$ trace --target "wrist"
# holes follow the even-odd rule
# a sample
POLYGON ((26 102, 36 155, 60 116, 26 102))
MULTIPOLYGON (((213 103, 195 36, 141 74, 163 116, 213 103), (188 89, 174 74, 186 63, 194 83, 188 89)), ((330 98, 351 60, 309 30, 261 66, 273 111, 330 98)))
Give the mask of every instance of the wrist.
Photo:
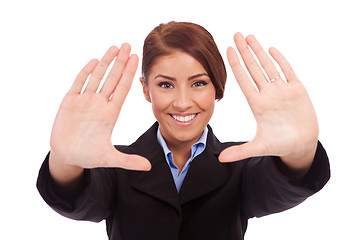
POLYGON ((52 151, 50 151, 49 160, 49 170, 52 177, 59 185, 61 185, 65 186, 70 184, 78 180, 81 176, 84 170, 84 169, 78 166, 66 164, 61 160, 62 158, 58 155, 52 151))
POLYGON ((303 178, 310 168, 314 159, 317 148, 318 141, 315 142, 315 143, 310 146, 305 148, 301 151, 285 156, 280 157, 284 165, 284 169, 286 169, 286 174, 290 178, 295 181, 299 181, 303 178))

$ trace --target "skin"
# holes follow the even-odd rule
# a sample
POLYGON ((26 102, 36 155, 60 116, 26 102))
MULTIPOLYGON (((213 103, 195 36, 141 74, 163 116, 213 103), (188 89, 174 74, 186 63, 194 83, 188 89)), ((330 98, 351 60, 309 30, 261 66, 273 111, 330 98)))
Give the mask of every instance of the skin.
POLYGON ((220 154, 219 159, 222 162, 230 162, 239 160, 254 156, 272 155, 281 157, 287 175, 294 181, 300 181, 309 169, 312 163, 317 147, 319 128, 315 111, 305 87, 301 83, 290 65, 280 52, 274 48, 269 48, 269 53, 279 65, 286 79, 282 79, 273 62, 263 49, 254 36, 250 35, 245 39, 241 33, 235 33, 234 40, 237 48, 250 74, 258 89, 258 92, 252 84, 240 62, 235 50, 229 46, 227 53, 228 60, 237 81, 247 100, 257 122, 257 129, 256 134, 253 140, 243 145, 231 147, 226 149, 220 154), (249 47, 252 49, 269 79, 280 77, 273 82, 269 82, 251 53, 249 47))
MULTIPOLYGON (((111 47, 100 61, 93 59, 81 70, 69 91, 65 96, 58 111, 53 127, 50 141, 51 149, 49 161, 50 172, 55 181, 66 188, 75 190, 84 168, 109 167, 118 167, 127 169, 149 171, 151 167, 149 161, 141 156, 124 154, 116 150, 111 142, 112 132, 133 79, 138 65, 138 57, 130 54, 130 45, 125 43, 119 48, 111 47), (101 89, 99 85, 109 65, 115 59, 114 64, 101 89), (87 77, 90 81, 85 86, 87 77)), ((219 156, 219 161, 224 162, 238 161, 253 156, 274 155, 280 157, 283 163, 283 169, 292 180, 299 181, 310 168, 316 150, 319 129, 315 112, 306 90, 296 76, 290 65, 278 50, 270 47, 269 54, 278 63, 286 79, 280 77, 271 83, 267 80, 280 76, 272 60, 264 51, 254 36, 250 35, 245 39, 242 34, 237 33, 234 38, 237 49, 257 88, 255 89, 239 60, 236 50, 228 47, 227 57, 235 77, 251 108, 257 123, 257 130, 253 140, 245 144, 225 149, 219 156), (248 47, 252 49, 265 72, 265 76, 248 47)), ((207 80, 205 75, 189 80, 189 77, 201 73, 206 73, 192 57, 179 53, 157 60, 150 74, 148 87, 143 84, 145 98, 152 103, 154 113, 160 124, 160 130, 173 153, 180 167, 188 158, 191 144, 198 140, 203 129, 210 119, 214 108, 215 92, 211 83, 201 86, 191 84, 197 79, 207 80), (169 114, 187 114, 199 112, 192 126, 187 127, 174 125, 169 114), (160 73, 176 80, 165 79, 175 88, 162 88, 155 84, 164 77, 155 77, 160 73)))
POLYGON ((202 134, 213 113, 215 105, 215 88, 203 66, 190 55, 177 51, 170 55, 158 58, 152 67, 149 74, 147 84, 145 84, 142 78, 140 80, 143 86, 144 97, 152 104, 153 113, 159 123, 160 131, 173 155, 174 162, 178 167, 181 173, 181 170, 190 156, 191 152, 191 146, 198 141, 202 134), (174 119, 174 116, 183 117, 188 116, 192 116, 196 115, 193 120, 184 122, 174 119))
POLYGON ((138 57, 134 55, 129 56, 131 48, 129 44, 123 44, 120 49, 111 46, 99 63, 96 59, 91 60, 81 71, 76 78, 71 88, 64 98, 56 116, 51 135, 50 144, 51 148, 49 160, 49 169, 54 180, 65 187, 76 186, 76 182, 81 178, 84 168, 109 167, 117 167, 135 170, 150 170, 151 166, 148 160, 140 156, 124 154, 116 150, 111 142, 111 135, 121 109, 123 103, 130 88, 138 63, 138 57), (109 65, 115 57, 114 65, 99 92, 97 93, 100 83, 109 65), (86 80, 90 75, 89 81, 83 92, 81 91, 85 84, 86 80))

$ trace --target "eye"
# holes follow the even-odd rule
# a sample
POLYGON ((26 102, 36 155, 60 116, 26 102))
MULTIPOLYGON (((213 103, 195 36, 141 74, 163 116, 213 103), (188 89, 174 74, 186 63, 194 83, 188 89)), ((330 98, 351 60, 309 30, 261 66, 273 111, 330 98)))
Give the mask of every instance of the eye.
POLYGON ((193 83, 192 86, 195 87, 200 87, 204 86, 208 84, 206 81, 197 81, 193 83))
POLYGON ((174 87, 171 83, 167 82, 161 82, 157 84, 159 87, 164 88, 174 88, 174 87))

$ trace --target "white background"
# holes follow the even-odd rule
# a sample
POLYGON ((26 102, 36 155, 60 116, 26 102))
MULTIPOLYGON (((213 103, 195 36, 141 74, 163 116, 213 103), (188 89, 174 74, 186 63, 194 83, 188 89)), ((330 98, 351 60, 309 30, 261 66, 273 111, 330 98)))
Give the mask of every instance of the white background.
MULTIPOLYGON (((101 58, 109 46, 129 42, 141 58, 142 43, 147 34, 160 23, 173 20, 195 22, 207 28, 213 35, 223 56, 228 45, 234 46, 232 38, 236 30, 246 34, 254 34, 266 49, 274 45, 285 55, 308 90, 317 111, 320 125, 320 139, 327 150, 332 168, 332 178, 323 190, 299 206, 283 213, 250 220, 246 240, 263 239, 360 239, 359 228, 360 201, 359 158, 359 89, 360 85, 359 68, 360 41, 359 30, 360 16, 357 1, 308 0, 296 1, 283 0, 211 1, 192 0, 170 1, 103 0, 99 1, 84 0, 42 1, 13 0, 0 2, 0 110, 1 114, 0 135, 1 144, 0 159, 0 214, 2 221, 0 228, 0 239, 107 239, 104 223, 75 222, 57 214, 43 202, 35 187, 38 170, 49 148, 49 139, 52 125, 59 103, 80 70, 91 58, 101 58)), ((255 121, 226 61, 228 79, 224 99, 217 103, 215 113, 210 123, 221 141, 250 140, 255 132, 255 121)), ((113 144, 130 144, 154 122, 150 104, 143 99, 138 72, 113 133, 113 144)))

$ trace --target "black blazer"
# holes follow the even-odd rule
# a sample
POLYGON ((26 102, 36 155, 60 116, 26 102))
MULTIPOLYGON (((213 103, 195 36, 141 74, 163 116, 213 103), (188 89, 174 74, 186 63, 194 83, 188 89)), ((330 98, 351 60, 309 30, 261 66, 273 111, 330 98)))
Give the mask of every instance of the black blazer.
POLYGON ((112 240, 177 240, 235 240, 243 239, 247 226, 247 220, 252 217, 259 217, 288 209, 297 205, 322 188, 330 177, 329 162, 325 151, 319 142, 313 165, 300 185, 291 184, 278 168, 281 160, 277 157, 256 157, 232 163, 223 164, 218 161, 218 156, 222 150, 231 145, 240 143, 221 143, 214 135, 210 125, 205 151, 193 160, 179 194, 177 191, 169 168, 166 162, 163 151, 156 138, 158 123, 156 123, 135 142, 129 146, 115 146, 118 150, 128 153, 135 153, 146 157, 153 164, 150 172, 133 171, 116 168, 109 168, 85 169, 81 191, 75 196, 69 196, 62 192, 50 176, 47 156, 40 170, 37 185, 39 192, 46 202, 56 211, 62 215, 73 219, 95 221, 106 220, 108 237, 112 240))

